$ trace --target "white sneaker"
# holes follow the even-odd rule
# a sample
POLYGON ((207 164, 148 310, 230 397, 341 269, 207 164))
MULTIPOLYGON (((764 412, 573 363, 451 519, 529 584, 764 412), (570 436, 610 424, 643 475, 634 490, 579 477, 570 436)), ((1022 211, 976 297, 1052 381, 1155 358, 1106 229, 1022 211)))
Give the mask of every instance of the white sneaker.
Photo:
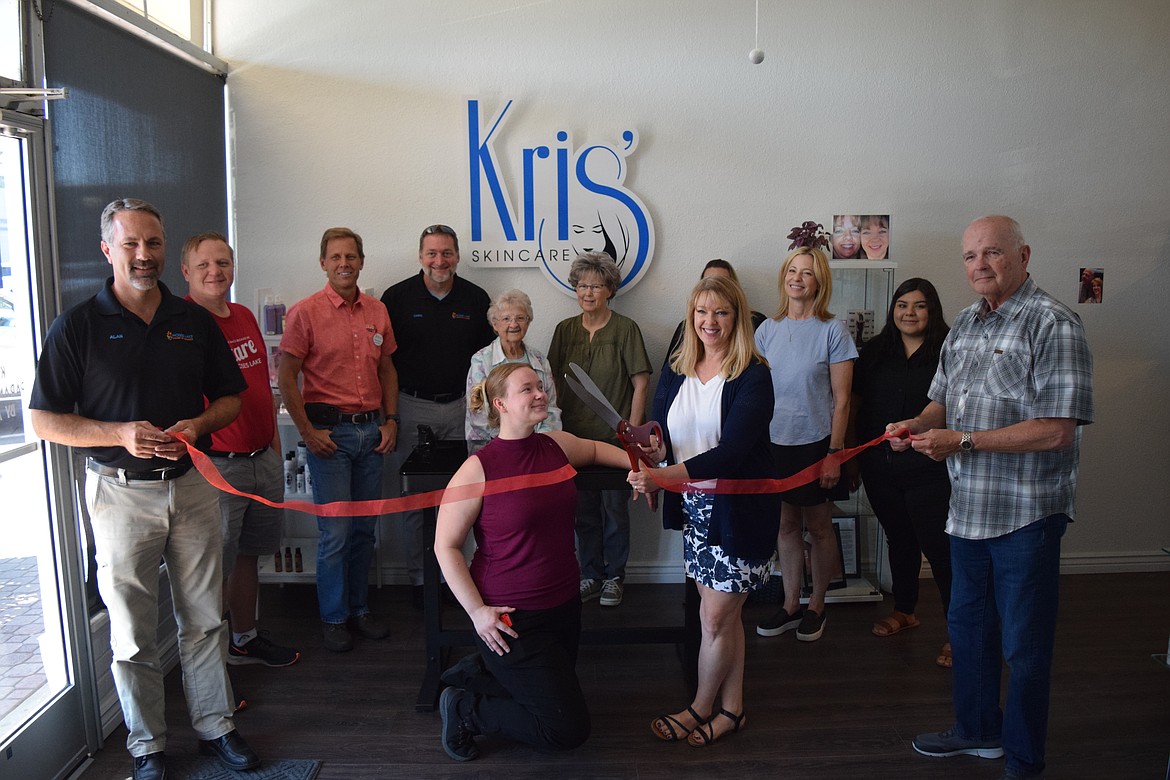
POLYGON ((601 606, 618 606, 622 603, 623 595, 623 588, 620 579, 607 579, 602 582, 600 592, 600 602, 601 606))
POLYGON ((582 602, 587 602, 598 597, 601 593, 602 589, 602 581, 594 579, 580 579, 580 597, 582 602))

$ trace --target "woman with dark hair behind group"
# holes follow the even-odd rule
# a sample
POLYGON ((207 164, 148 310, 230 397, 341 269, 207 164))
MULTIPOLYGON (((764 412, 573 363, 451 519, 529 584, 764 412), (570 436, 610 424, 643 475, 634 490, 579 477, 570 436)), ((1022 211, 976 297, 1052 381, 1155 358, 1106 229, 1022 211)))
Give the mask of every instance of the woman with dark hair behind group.
POLYGON ((666 467, 629 473, 629 481, 639 493, 655 489, 655 482, 685 482, 682 493, 666 492, 663 502, 663 527, 683 530, 685 571, 699 587, 702 637, 698 659, 698 685, 693 701, 683 710, 659 717, 651 723, 654 734, 664 741, 688 741, 693 747, 705 747, 744 725, 743 687, 745 648, 742 609, 749 593, 767 584, 778 528, 779 494, 735 494, 702 492, 718 479, 776 478, 777 474, 770 455, 768 424, 773 410, 773 391, 769 368, 755 346, 747 302, 741 287, 729 277, 702 278, 689 297, 684 342, 663 369, 654 400, 653 417, 663 425, 664 439, 649 456, 656 462, 666 461, 666 467))
MULTIPOLYGON (((891 615, 875 623, 871 632, 883 638, 920 625, 915 613, 919 592, 919 572, 923 553, 930 562, 945 614, 949 606, 951 578, 949 542, 945 532, 950 496, 950 484, 946 466, 912 450, 894 452, 886 442, 862 452, 857 460, 869 501, 886 534, 895 604, 891 615)), ((927 393, 938 364, 940 350, 948 332, 937 290, 927 279, 910 278, 895 290, 884 329, 864 347, 854 368, 853 385, 854 433, 857 442, 866 442, 884 433, 888 421, 912 418, 928 404, 927 393)), ((951 667, 949 642, 935 661, 941 666, 951 667)))

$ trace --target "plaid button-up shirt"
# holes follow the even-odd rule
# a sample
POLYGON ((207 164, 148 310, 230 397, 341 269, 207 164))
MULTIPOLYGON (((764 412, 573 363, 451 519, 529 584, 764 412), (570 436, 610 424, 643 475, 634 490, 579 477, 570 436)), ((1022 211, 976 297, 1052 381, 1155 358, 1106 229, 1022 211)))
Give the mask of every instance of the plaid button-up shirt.
POLYGON ((1031 419, 1056 418, 1076 419, 1078 427, 1071 447, 1053 451, 1018 453, 960 452, 946 459, 953 488, 946 532, 959 538, 984 539, 1004 535, 1052 514, 1063 513, 1073 518, 1080 442, 1080 426, 1093 421, 1092 362, 1081 321, 1070 308, 1042 291, 1029 276, 1010 298, 993 311, 983 299, 962 311, 956 318, 942 350, 938 369, 929 391, 929 398, 945 406, 947 427, 961 432, 998 429, 1031 419))

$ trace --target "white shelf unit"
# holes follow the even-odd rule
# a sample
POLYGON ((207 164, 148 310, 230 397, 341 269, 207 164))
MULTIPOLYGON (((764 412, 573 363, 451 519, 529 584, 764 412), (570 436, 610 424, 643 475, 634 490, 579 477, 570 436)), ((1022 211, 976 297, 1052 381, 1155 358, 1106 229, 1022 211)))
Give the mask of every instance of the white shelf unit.
MULTIPOLYGON (((849 603, 882 601, 880 585, 885 558, 884 551, 885 542, 883 534, 861 486, 847 500, 834 503, 834 517, 856 517, 853 542, 857 549, 858 565, 856 574, 846 574, 846 586, 830 590, 826 597, 826 603, 849 603)), ((833 276, 833 295, 830 308, 838 318, 844 319, 849 310, 871 310, 874 335, 882 329, 895 287, 894 273, 898 266, 897 262, 886 260, 832 260, 830 264, 833 276)), ((808 598, 802 598, 802 603, 807 603, 808 598)))
MULTIPOLYGON (((286 547, 300 548, 302 552, 302 571, 275 571, 275 559, 271 555, 260 558, 259 576, 262 583, 302 583, 315 584, 318 541, 316 516, 292 509, 285 509, 284 529, 280 551, 282 556, 286 547)), ((281 434, 282 460, 289 451, 295 451, 299 436, 291 417, 285 411, 277 414, 277 423, 281 434)), ((375 552, 374 556, 375 584, 380 588, 383 583, 382 521, 380 516, 375 524, 375 552)), ((313 501, 312 492, 286 491, 285 500, 313 501)), ((278 343, 280 336, 264 338, 267 343, 278 343)), ((273 392, 279 397, 278 391, 273 392)))
POLYGON ((316 578, 317 538, 301 537, 284 537, 278 554, 282 556, 282 571, 276 571, 274 556, 265 556, 260 559, 258 569, 261 582, 274 583, 296 583, 315 584, 316 578), (300 549, 302 561, 302 572, 288 570, 284 565, 283 559, 286 548, 292 551, 295 565, 295 552, 300 549))

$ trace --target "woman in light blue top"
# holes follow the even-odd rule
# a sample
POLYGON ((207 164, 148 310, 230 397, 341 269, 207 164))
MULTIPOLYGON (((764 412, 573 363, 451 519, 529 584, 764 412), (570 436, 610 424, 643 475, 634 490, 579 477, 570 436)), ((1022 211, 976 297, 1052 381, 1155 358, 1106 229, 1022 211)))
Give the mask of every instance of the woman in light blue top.
MULTIPOLYGON (((799 247, 788 254, 781 267, 779 279, 780 306, 776 316, 760 325, 755 334, 757 346, 771 367, 775 405, 769 432, 781 477, 791 476, 843 447, 849 415, 853 362, 858 353, 844 323, 834 318, 827 308, 832 292, 831 270, 825 254, 819 248, 799 247)), ((815 641, 821 637, 825 623, 824 604, 829 582, 842 566, 832 524, 829 494, 840 483, 840 466, 826 464, 819 479, 783 493, 778 547, 785 601, 778 614, 758 624, 757 634, 773 637, 795 627, 800 641, 815 641), (800 606, 804 551, 802 521, 812 539, 810 557, 813 588, 806 612, 800 606)))
MULTIPOLYGON (((471 358, 467 381, 467 399, 471 398, 471 389, 484 380, 495 366, 512 362, 529 364, 535 371, 548 398, 548 417, 537 425, 536 432, 541 433, 562 429, 560 410, 557 405, 555 384, 549 363, 542 353, 526 345, 523 341, 534 316, 530 297, 516 288, 499 294, 491 303, 487 312, 488 319, 498 337, 471 358)), ((474 454, 493 438, 485 411, 474 412, 468 404, 465 422, 465 436, 470 454, 474 454)))

